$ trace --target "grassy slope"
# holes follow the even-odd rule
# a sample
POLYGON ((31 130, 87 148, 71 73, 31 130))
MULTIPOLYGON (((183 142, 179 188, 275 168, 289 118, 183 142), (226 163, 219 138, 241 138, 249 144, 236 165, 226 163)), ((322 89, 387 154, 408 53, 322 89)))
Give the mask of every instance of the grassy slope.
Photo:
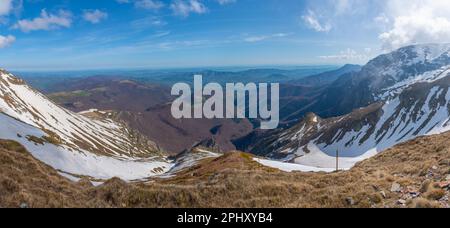
POLYGON ((69 206, 100 207, 402 207, 448 207, 449 199, 437 200, 449 194, 448 190, 439 189, 435 183, 443 181, 450 172, 450 146, 447 142, 450 138, 450 132, 438 136, 424 137, 399 145, 373 158, 358 164, 352 171, 329 174, 317 173, 286 173, 262 166, 252 160, 250 155, 242 153, 229 153, 217 159, 209 159, 190 169, 185 171, 174 178, 143 183, 128 184, 118 179, 113 179, 98 187, 71 183, 60 177, 48 167, 41 164, 32 158, 20 146, 16 145, 17 149, 0 149, 0 170, 0 206, 16 207, 23 202, 39 207, 69 206), (393 183, 400 183, 405 193, 390 192, 393 183), (406 189, 420 193, 420 197, 408 200, 406 189), (405 206, 397 203, 402 197, 406 202, 405 206), (43 187, 34 190, 36 186, 43 187))
POLYGON ((80 207, 86 205, 79 200, 86 200, 78 194, 83 191, 81 185, 75 184, 63 178, 54 170, 50 167, 43 164, 35 159, 19 144, 15 142, 0 140, 0 207, 17 207, 21 205, 29 207, 80 207))

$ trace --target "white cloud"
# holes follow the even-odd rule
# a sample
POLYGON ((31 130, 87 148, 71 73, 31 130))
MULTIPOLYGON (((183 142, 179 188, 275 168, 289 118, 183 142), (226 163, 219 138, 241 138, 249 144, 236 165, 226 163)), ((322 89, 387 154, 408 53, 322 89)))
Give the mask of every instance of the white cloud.
POLYGON ((352 5, 354 2, 350 0, 336 0, 332 1, 335 6, 335 10, 336 14, 342 14, 346 12, 347 12, 352 9, 352 5))
POLYGON ((135 2, 135 6, 136 8, 140 8, 148 10, 156 10, 160 9, 165 6, 162 2, 154 0, 138 0, 135 2))
POLYGON ((52 30, 62 28, 67 28, 71 27, 72 23, 72 14, 67 11, 61 10, 56 14, 49 14, 44 8, 41 12, 40 17, 35 18, 31 20, 23 19, 25 20, 20 20, 12 27, 15 29, 19 29, 24 32, 28 32, 40 30, 52 30))
POLYGON ((446 43, 450 42, 450 1, 446 0, 397 0, 395 1, 387 1, 386 6, 385 13, 387 16, 385 22, 388 21, 392 22, 388 25, 388 29, 381 33, 379 37, 382 42, 383 49, 387 51, 411 44, 424 43, 446 43))
POLYGON ((12 10, 13 8, 13 0, 1 0, 0 3, 0 16, 8 15, 12 10))
MULTIPOLYGON (((371 1, 375 1, 373 0, 363 0, 365 1, 357 0, 331 0, 331 10, 332 10, 331 14, 337 16, 344 16, 353 15, 364 14, 368 11, 373 10, 371 1)), ((383 1, 381 0, 374 0, 377 1, 383 1)), ((321 4, 320 1, 319 4, 321 4)))
POLYGON ((130 23, 133 28, 138 29, 146 29, 149 27, 161 27, 167 25, 167 22, 162 19, 163 18, 157 17, 147 17, 139 19, 133 21, 130 23))
POLYGON ((173 1, 170 7, 174 13, 174 14, 179 16, 186 17, 190 15, 191 13, 202 14, 206 13, 208 10, 206 6, 199 0, 177 0, 173 1))
POLYGON ((164 7, 165 5, 162 1, 156 0, 116 0, 117 3, 122 4, 134 3, 134 6, 137 8, 149 10, 158 10, 164 7))
POLYGON ((246 42, 253 43, 262 41, 274 38, 280 38, 285 37, 290 35, 286 33, 277 33, 275 34, 267 35, 255 36, 251 36, 244 38, 245 43, 246 42))
POLYGON ((97 9, 95 10, 85 10, 83 13, 83 19, 93 24, 95 24, 99 23, 103 20, 107 19, 108 18, 108 14, 105 12, 101 11, 97 9))
POLYGON ((216 0, 220 5, 224 5, 234 3, 238 0, 216 0))
POLYGON ((375 2, 382 1, 384 0, 319 0, 306 0, 305 6, 307 10, 302 14, 302 23, 303 23, 310 28, 318 32, 328 32, 334 29, 338 29, 343 28, 340 26, 359 26, 364 23, 360 18, 366 17, 368 13, 376 10, 373 6, 375 2), (357 20, 351 20, 357 18, 357 20))
POLYGON ((313 29, 318 32, 329 32, 332 28, 331 23, 330 25, 327 21, 326 23, 321 22, 315 12, 311 10, 308 10, 308 13, 302 17, 303 20, 309 28, 313 29))
POLYGON ((372 49, 370 48, 365 48, 362 54, 353 49, 349 48, 347 49, 342 51, 338 54, 331 55, 319 56, 319 58, 329 61, 338 62, 342 62, 349 63, 353 62, 358 63, 367 61, 373 57, 374 53, 372 53, 372 49))
POLYGON ((157 38, 159 38, 167 36, 171 34, 171 31, 160 31, 158 32, 153 35, 152 36, 152 37, 157 38))
POLYGON ((4 48, 10 45, 15 42, 16 38, 15 37, 10 35, 6 36, 1 36, 0 34, 0 48, 4 48))
POLYGON ((322 1, 312 0, 308 0, 306 4, 307 9, 302 18, 304 23, 310 28, 318 32, 326 32, 333 30, 337 32, 342 31, 350 31, 353 29, 360 34, 365 30, 375 38, 379 38, 381 48, 385 51, 389 51, 404 46, 421 43, 450 43, 450 0, 368 0, 364 1, 358 0, 326 0, 322 1))
POLYGON ((384 26, 390 23, 390 20, 386 15, 382 14, 374 18, 374 22, 379 25, 382 26, 384 26))
POLYGON ((265 40, 269 37, 266 36, 251 36, 253 37, 248 37, 243 40, 246 42, 257 42, 265 40))

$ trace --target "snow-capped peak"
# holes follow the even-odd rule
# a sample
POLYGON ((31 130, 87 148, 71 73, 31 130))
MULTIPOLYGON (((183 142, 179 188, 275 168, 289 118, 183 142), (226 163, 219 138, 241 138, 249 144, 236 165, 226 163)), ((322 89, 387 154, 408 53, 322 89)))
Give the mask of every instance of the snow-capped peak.
POLYGON ((450 44, 427 44, 423 45, 417 45, 406 47, 399 50, 405 50, 412 49, 416 56, 415 61, 418 62, 431 62, 439 58, 444 57, 448 57, 450 52, 450 44))
POLYGON ((305 165, 315 165, 324 168, 333 168, 333 160, 321 155, 335 156, 338 151, 341 158, 345 157, 353 162, 360 161, 360 158, 366 158, 400 143, 413 139, 419 136, 442 133, 450 130, 450 44, 429 44, 405 47, 391 53, 379 56, 362 68, 361 72, 342 78, 330 91, 326 91, 322 97, 329 98, 330 105, 338 104, 349 106, 344 109, 349 111, 338 117, 319 119, 318 123, 313 121, 316 117, 310 114, 299 124, 289 129, 277 132, 273 135, 255 141, 253 151, 258 154, 264 154, 270 157, 305 165), (364 95, 368 97, 359 96, 354 94, 364 95))

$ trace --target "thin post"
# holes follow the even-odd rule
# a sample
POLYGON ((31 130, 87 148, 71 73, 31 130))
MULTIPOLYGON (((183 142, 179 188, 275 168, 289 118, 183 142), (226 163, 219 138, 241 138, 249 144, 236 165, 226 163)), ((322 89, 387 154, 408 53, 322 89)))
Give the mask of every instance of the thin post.
POLYGON ((339 170, 339 152, 340 151, 336 150, 336 172, 340 171, 339 170))

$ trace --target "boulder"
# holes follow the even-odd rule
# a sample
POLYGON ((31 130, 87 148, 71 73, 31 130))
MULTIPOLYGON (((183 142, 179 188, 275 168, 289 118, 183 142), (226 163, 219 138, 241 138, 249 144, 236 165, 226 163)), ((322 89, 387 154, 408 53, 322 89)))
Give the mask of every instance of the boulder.
POLYGON ((383 198, 386 199, 387 197, 387 193, 386 195, 385 191, 381 191, 380 193, 383 198))
POLYGON ((402 189, 401 185, 395 182, 394 182, 391 187, 391 190, 389 191, 394 192, 398 193, 402 191, 402 189))
POLYGON ((353 198, 351 197, 347 197, 345 200, 347 204, 351 206, 355 205, 355 202, 353 198))

